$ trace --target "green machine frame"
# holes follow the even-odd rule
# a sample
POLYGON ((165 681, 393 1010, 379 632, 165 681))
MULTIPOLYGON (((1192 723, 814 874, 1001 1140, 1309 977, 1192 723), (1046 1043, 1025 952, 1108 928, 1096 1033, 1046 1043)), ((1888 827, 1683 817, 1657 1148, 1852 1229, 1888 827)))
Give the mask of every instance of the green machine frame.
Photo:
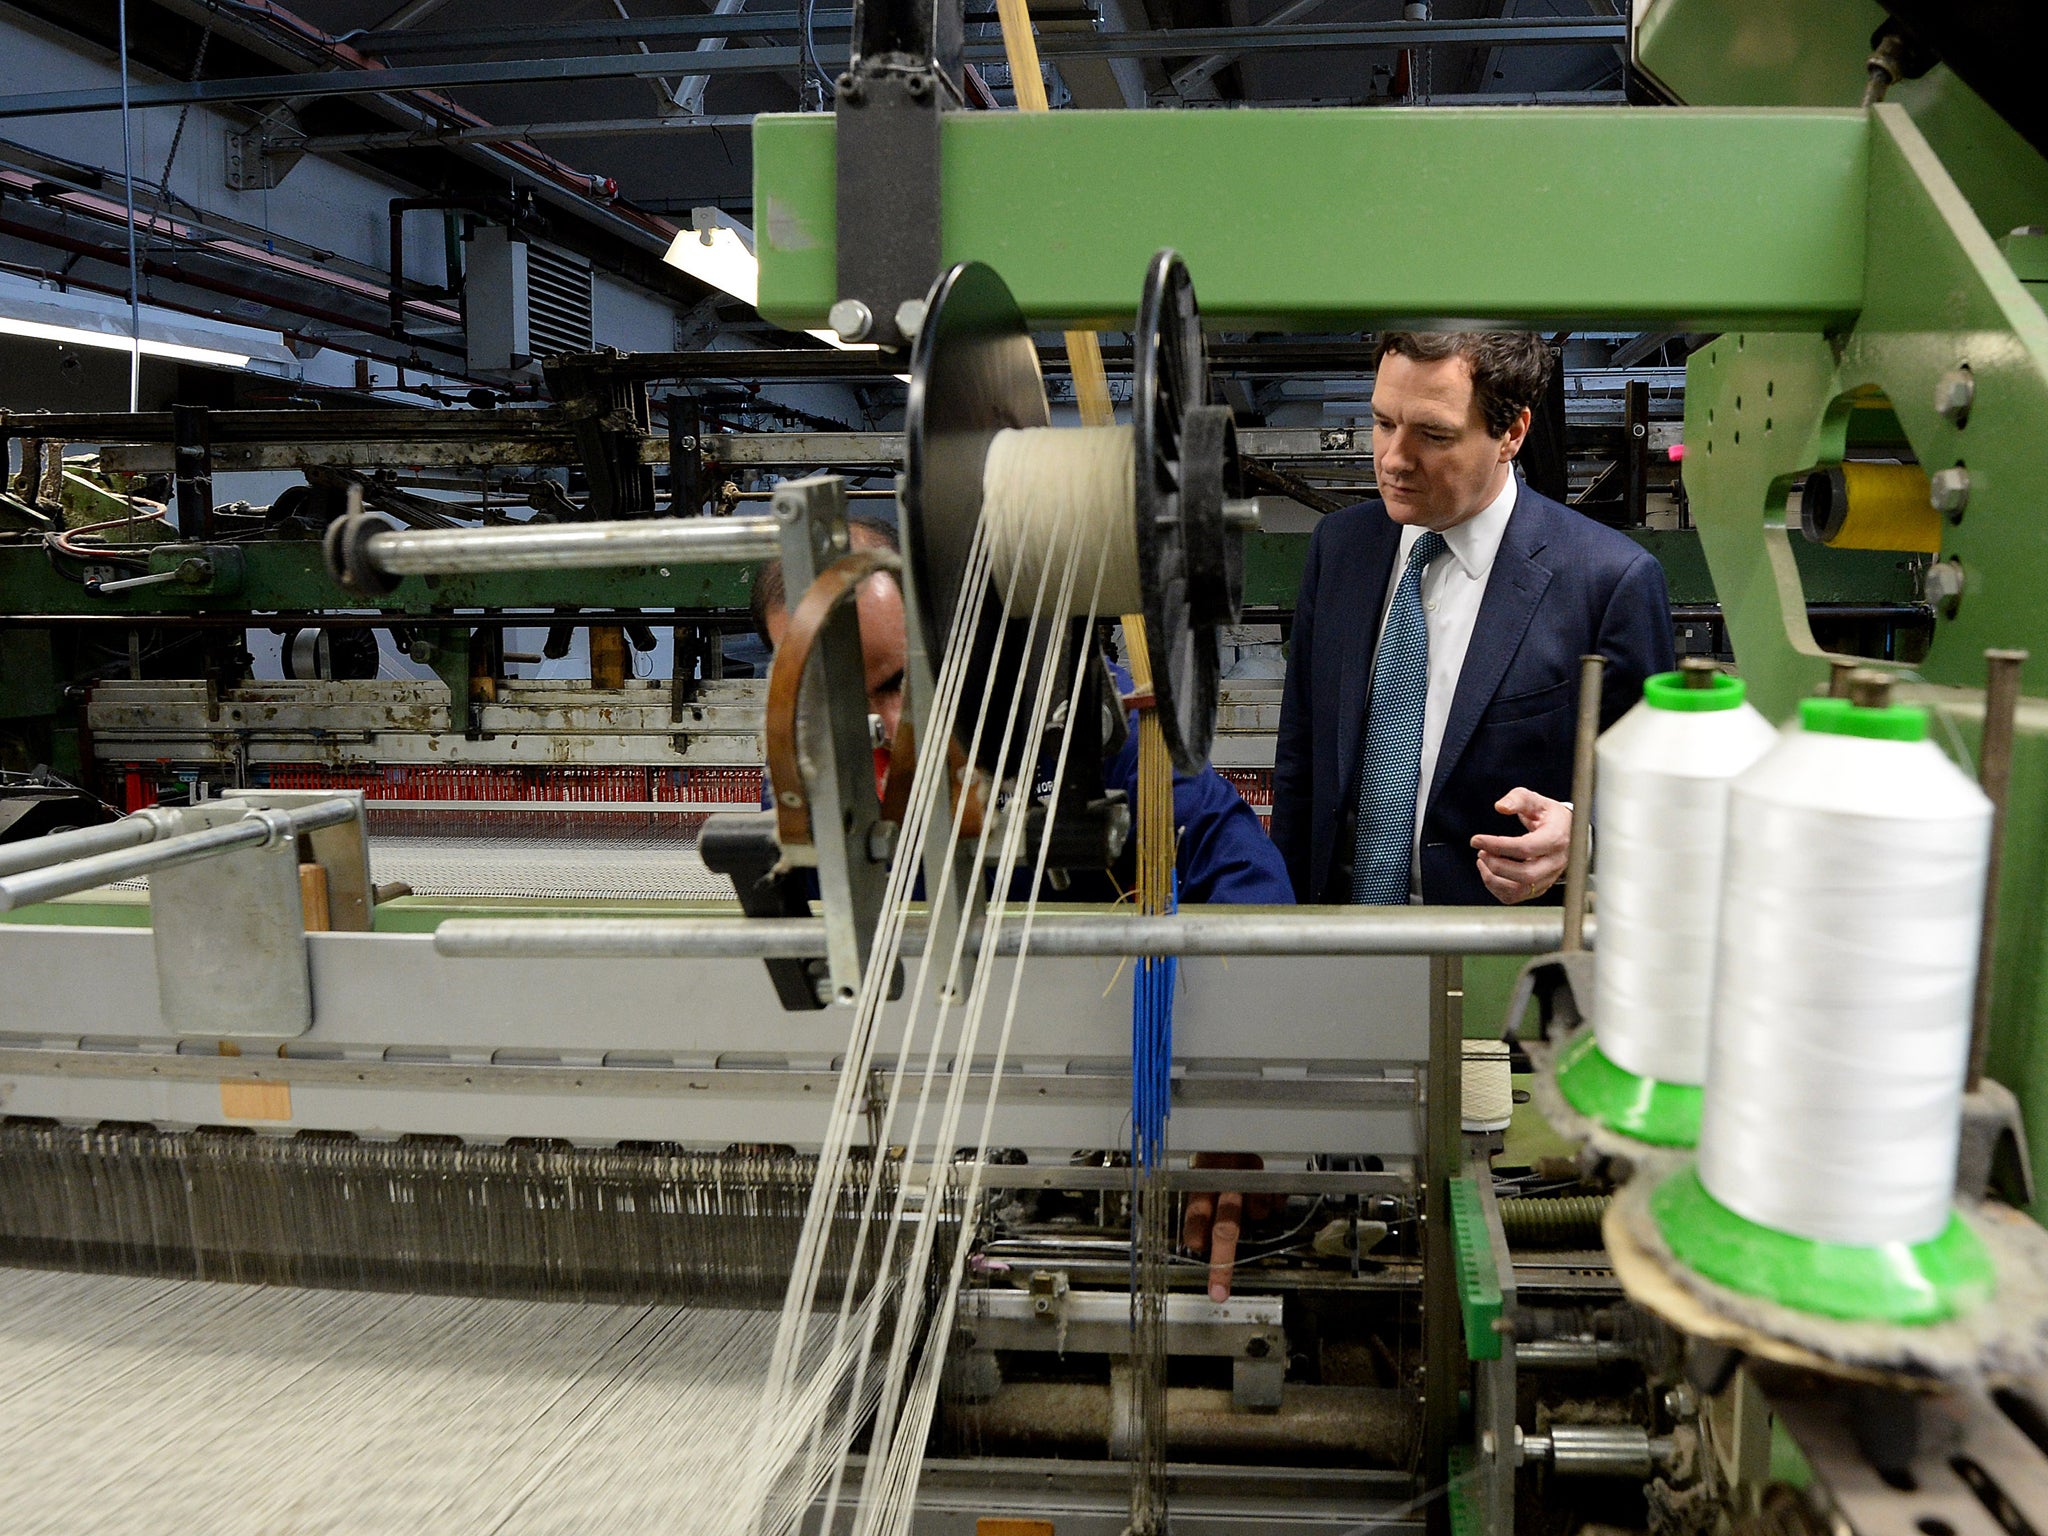
MULTIPOLYGON (((951 114, 942 127, 941 221, 944 261, 984 260, 1003 274, 1035 327, 1127 326, 1147 256, 1170 244, 1189 262, 1212 328, 1301 331, 1417 324, 1591 325, 1720 332, 1688 365, 1684 480, 1739 666, 1759 707, 1780 721, 1827 681, 1830 658, 1813 641, 1785 505, 1801 475, 1843 458, 1853 410, 1887 405, 1923 467, 1967 471, 1967 503, 1946 528, 1929 593, 1938 613, 1929 654, 1905 679, 1944 718, 1943 740, 1967 764, 1981 720, 1984 648, 2027 648, 2038 658, 2020 714, 1997 941, 1991 1073, 2018 1093, 2025 1111, 2040 1186, 2048 1188, 2048 519, 2048 323, 2033 283, 2048 278, 2048 238, 2011 230, 2048 215, 2048 164, 1943 67, 1868 110, 1858 106, 1877 6, 1859 0, 1790 7, 1753 0, 1664 0, 1640 26, 1637 58, 1697 107, 951 114), (1762 63, 1739 63, 1728 39, 1763 28, 1762 63), (1937 387, 1965 367, 1973 393, 1965 411, 1937 387)), ((788 326, 822 326, 835 296, 835 138, 829 115, 761 117, 754 135, 762 313, 788 326)))

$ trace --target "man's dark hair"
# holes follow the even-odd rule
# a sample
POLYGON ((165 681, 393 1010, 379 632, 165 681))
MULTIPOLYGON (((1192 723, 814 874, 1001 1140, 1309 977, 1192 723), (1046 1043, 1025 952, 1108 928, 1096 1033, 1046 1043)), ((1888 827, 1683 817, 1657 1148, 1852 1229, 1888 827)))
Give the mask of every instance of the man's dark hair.
POLYGON ((1438 362, 1457 355, 1466 359, 1471 370, 1475 395, 1489 432, 1497 437, 1507 434, 1522 409, 1534 411, 1542 399, 1554 359, 1543 337, 1527 332, 1472 332, 1426 333, 1388 332, 1381 336, 1374 367, 1392 353, 1420 362, 1438 362))
MULTIPOLYGON (((786 595, 781 560, 769 560, 759 567, 753 581, 750 598, 750 610, 754 631, 765 644, 772 644, 768 626, 768 615, 786 606, 786 595)), ((894 524, 873 516, 855 515, 847 519, 851 545, 854 549, 884 547, 891 551, 900 552, 900 544, 894 524)))

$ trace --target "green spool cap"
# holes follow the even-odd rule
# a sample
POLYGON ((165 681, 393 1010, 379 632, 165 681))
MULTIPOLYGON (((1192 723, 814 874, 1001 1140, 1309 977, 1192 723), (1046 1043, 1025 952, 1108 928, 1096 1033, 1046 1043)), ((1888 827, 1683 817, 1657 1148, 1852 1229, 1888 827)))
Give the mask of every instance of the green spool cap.
POLYGON ((1800 702, 1801 725, 1806 731, 1905 742, 1917 742, 1926 738, 1927 714, 1923 708, 1911 705, 1863 706, 1843 698, 1819 697, 1805 699, 1800 702))
POLYGON ((1673 712, 1715 712, 1733 710, 1742 704, 1746 694, 1746 686, 1742 679, 1724 673, 1690 674, 1684 671, 1670 671, 1650 676, 1645 682, 1643 692, 1644 702, 1652 707, 1673 712))
POLYGON ((1954 1212, 1942 1233, 1922 1243, 1863 1246, 1819 1242, 1770 1229, 1742 1217, 1715 1199, 1702 1184, 1695 1168, 1688 1167, 1665 1179, 1651 1196, 1651 1214, 1675 1258, 1699 1274, 1731 1290, 1773 1301, 1799 1311, 1852 1321, 1874 1321, 1907 1326, 1939 1323, 1980 1306, 1992 1295, 1995 1279, 1992 1263, 1978 1236, 1954 1212))
POLYGON ((1687 1148, 1697 1144, 1701 1120, 1703 1090, 1700 1086, 1674 1083, 1641 1076, 1619 1066, 1600 1050, 1592 1031, 1587 1030, 1568 1046, 1558 1061, 1556 1079, 1559 1090, 1576 1110, 1610 1129, 1654 1145, 1687 1148))

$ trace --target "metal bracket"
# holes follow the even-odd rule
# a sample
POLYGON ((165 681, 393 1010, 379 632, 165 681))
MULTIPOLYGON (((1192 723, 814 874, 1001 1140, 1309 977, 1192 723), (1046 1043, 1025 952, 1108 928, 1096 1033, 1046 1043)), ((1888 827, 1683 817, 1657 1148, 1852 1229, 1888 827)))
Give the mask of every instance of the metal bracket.
MULTIPOLYGON (((865 662, 855 605, 848 603, 837 608, 822 625, 798 697, 796 729, 804 796, 808 797, 813 840, 808 850, 784 849, 785 857, 815 862, 826 929, 826 949, 834 1001, 850 1005, 857 996, 887 885, 887 864, 872 855, 883 844, 872 835, 881 817, 868 712, 865 662)), ((785 591, 795 596, 808 592, 820 573, 850 551, 843 480, 825 475, 778 486, 772 506, 780 524, 785 591)))
POLYGON ((225 187, 237 191, 262 191, 276 188, 303 157, 304 149, 268 136, 276 127, 275 120, 245 132, 231 129, 225 133, 225 187))
POLYGON ((922 322, 924 301, 942 266, 940 128, 945 104, 962 100, 963 8, 958 0, 861 0, 856 9, 852 61, 835 90, 837 153, 837 298, 830 319, 843 340, 900 349, 909 346, 922 322))
MULTIPOLYGON (((271 837, 262 844, 154 871, 148 877, 159 1004, 166 1027, 180 1035, 215 1039, 290 1038, 306 1033, 314 1020, 298 868, 298 838, 286 811, 260 810, 253 813, 271 824, 271 837)), ((242 819, 251 813, 244 804, 223 801, 213 816, 208 806, 193 808, 209 826, 242 819)))
POLYGON ((335 931, 367 932, 372 930, 375 899, 369 861, 365 799, 363 790, 292 790, 246 789, 223 794, 222 800, 263 809, 289 810, 317 802, 341 799, 353 803, 354 819, 301 834, 310 861, 319 865, 326 873, 330 928, 335 931))

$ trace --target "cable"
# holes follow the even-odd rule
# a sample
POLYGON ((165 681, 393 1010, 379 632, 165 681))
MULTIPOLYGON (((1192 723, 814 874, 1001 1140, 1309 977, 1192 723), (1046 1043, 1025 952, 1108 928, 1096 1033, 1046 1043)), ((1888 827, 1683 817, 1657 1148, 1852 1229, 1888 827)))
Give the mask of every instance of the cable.
POLYGON ((804 0, 801 16, 800 35, 804 59, 818 80, 823 91, 825 102, 831 102, 836 94, 836 85, 832 77, 824 71, 816 50, 814 22, 815 0, 804 0))

